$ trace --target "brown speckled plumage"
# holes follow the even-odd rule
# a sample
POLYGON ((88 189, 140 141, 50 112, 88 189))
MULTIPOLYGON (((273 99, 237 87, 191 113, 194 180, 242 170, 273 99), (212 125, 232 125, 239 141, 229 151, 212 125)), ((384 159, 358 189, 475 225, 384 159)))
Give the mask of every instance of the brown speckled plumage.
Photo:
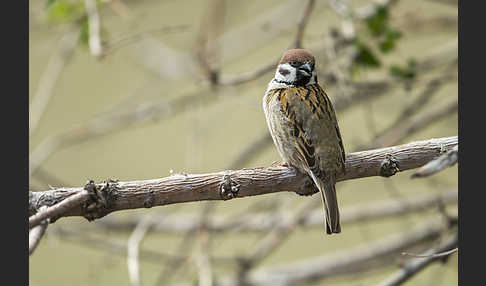
MULTIPOLYGON (((324 206, 326 221, 326 230, 328 234, 340 232, 339 212, 335 189, 335 183, 337 175, 345 172, 345 153, 334 109, 330 100, 319 84, 313 83, 305 85, 291 85, 280 88, 269 88, 265 95, 263 105, 269 128, 275 144, 282 158, 292 166, 309 175, 321 192, 324 206)), ((304 50, 292 50, 283 56, 281 62, 294 61, 308 61, 312 55, 304 50)))

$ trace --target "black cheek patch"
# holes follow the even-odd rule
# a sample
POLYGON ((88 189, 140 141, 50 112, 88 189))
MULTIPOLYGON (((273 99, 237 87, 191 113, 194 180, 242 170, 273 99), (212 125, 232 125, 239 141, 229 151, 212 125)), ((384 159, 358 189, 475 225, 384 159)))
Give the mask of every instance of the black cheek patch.
POLYGON ((282 68, 279 68, 278 72, 282 75, 285 76, 291 73, 290 72, 290 71, 286 69, 282 68))

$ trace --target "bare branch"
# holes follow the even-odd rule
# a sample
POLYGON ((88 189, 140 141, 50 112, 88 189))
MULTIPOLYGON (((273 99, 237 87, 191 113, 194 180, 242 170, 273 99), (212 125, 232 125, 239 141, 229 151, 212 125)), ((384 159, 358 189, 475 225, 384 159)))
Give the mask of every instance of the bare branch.
MULTIPOLYGON (((288 219, 279 225, 274 227, 254 248, 252 252, 243 262, 243 273, 249 270, 267 257, 279 247, 293 231, 300 221, 312 211, 313 206, 320 202, 317 200, 311 200, 301 204, 292 214, 288 219)), ((322 223, 322 213, 321 215, 321 225, 322 223)))
POLYGON ((408 119, 422 109, 430 100, 440 89, 443 85, 449 83, 453 80, 457 80, 457 74, 444 74, 446 75, 441 75, 428 82, 426 86, 419 96, 413 102, 406 106, 398 117, 388 128, 381 132, 381 134, 384 134, 408 119))
POLYGON ((80 30, 78 27, 75 31, 71 31, 62 37, 60 41, 58 50, 55 51, 49 60, 47 66, 40 79, 36 92, 33 97, 32 101, 29 108, 29 136, 33 135, 37 129, 40 120, 53 94, 54 87, 64 68, 69 61, 78 42, 80 34, 80 30))
POLYGON ((100 20, 98 12, 96 0, 85 0, 86 13, 88 18, 89 35, 89 39, 88 41, 91 54, 96 57, 100 57, 103 51, 101 41, 100 31, 101 27, 100 20))
MULTIPOLYGON (((277 166, 233 171, 229 170, 210 174, 176 174, 168 177, 150 180, 125 182, 109 181, 96 186, 95 192, 100 203, 91 204, 89 209, 78 204, 87 200, 87 192, 81 188, 62 188, 41 192, 29 193, 29 211, 34 211, 43 205, 51 206, 55 202, 61 202, 48 209, 55 209, 62 205, 69 204, 70 208, 62 212, 57 211, 55 215, 68 216, 83 216, 90 220, 102 217, 112 212, 129 209, 144 208, 186 202, 208 200, 225 200, 284 191, 307 195, 317 192, 306 175, 298 173, 292 168, 277 166), (69 203, 73 198, 69 199, 67 204, 64 200, 73 196, 76 200, 75 206, 69 203)), ((413 142, 408 144, 346 154, 346 174, 338 177, 338 181, 375 176, 391 176, 398 172, 419 167, 437 157, 441 151, 450 149, 458 144, 457 136, 413 142)), ((29 225, 32 226, 44 219, 51 216, 46 211, 35 215, 29 219, 29 225)))
MULTIPOLYGON (((53 233, 59 236, 60 239, 84 245, 84 246, 122 256, 128 256, 126 243, 120 243, 113 239, 109 240, 102 238, 98 238, 84 231, 75 231, 61 227, 57 227, 53 233)), ((139 248, 139 259, 143 259, 145 261, 154 263, 158 265, 163 261, 169 264, 187 260, 189 257, 176 254, 165 253, 160 251, 156 251, 140 247, 139 248)), ((218 256, 220 257, 210 256, 212 263, 220 265, 227 265, 234 262, 234 258, 218 256)))
POLYGON ((428 163, 411 175, 411 178, 424 177, 432 175, 444 169, 452 166, 456 164, 458 160, 458 145, 457 145, 445 154, 442 155, 436 159, 433 160, 428 163))
MULTIPOLYGON (((278 63, 279 59, 275 59, 275 60, 253 71, 248 72, 233 76, 220 76, 218 79, 217 84, 222 85, 236 85, 248 82, 254 80, 275 69, 278 63)), ((297 24, 297 30, 295 38, 292 44, 291 43, 291 48, 302 48, 303 34, 304 36, 305 29, 310 18, 310 15, 315 6, 315 0, 308 0, 307 4, 304 11, 297 24)))
POLYGON ((377 147, 392 145, 396 144, 400 142, 411 134, 432 124, 453 113, 457 113, 458 107, 458 102, 456 98, 447 102, 441 104, 428 112, 404 122, 399 122, 395 127, 391 128, 385 133, 379 135, 370 143, 360 147, 357 149, 379 148, 377 147))
POLYGON ((221 85, 236 85, 245 83, 256 79, 275 69, 278 63, 279 59, 277 59, 263 66, 258 68, 253 71, 248 72, 237 75, 221 75, 218 80, 218 84, 221 85))
MULTIPOLYGON (((79 191, 62 200, 61 202, 51 206, 43 210, 39 209, 39 210, 36 214, 29 217, 29 228, 33 229, 32 228, 38 225, 43 221, 49 218, 60 216, 67 211, 72 208, 80 205, 86 201, 89 197, 89 193, 85 190, 79 190, 79 191)), ((46 204, 42 206, 47 206, 46 204)), ((41 196, 44 194, 40 194, 41 196)))
POLYGON ((295 38, 294 47, 297 48, 302 48, 302 42, 305 30, 305 29, 310 18, 310 15, 315 5, 315 0, 308 0, 304 12, 302 16, 299 20, 297 27, 297 32, 295 38))
POLYGON ((404 252, 401 254, 404 255, 411 256, 417 258, 421 258, 438 257, 442 257, 447 256, 454 253, 458 251, 458 249, 457 247, 450 250, 442 252, 431 254, 426 254, 420 255, 412 253, 404 252))
POLYGON ((199 286, 213 286, 213 277, 211 263, 208 253, 209 251, 208 246, 209 248, 209 239, 210 233, 205 230, 198 235, 199 239, 198 242, 198 246, 196 256, 196 263, 199 271, 198 274, 199 282, 199 286))
MULTIPOLYGON (((329 255, 325 255, 301 260, 282 265, 272 266, 254 270, 249 273, 245 282, 249 285, 300 285, 351 272, 354 273, 369 269, 371 265, 374 269, 377 266, 370 263, 379 260, 382 264, 388 265, 405 249, 418 243, 438 237, 443 229, 440 223, 436 220, 413 227, 405 235, 401 232, 389 236, 372 243, 364 243, 352 249, 329 255)), ((238 285, 237 280, 232 277, 223 277, 217 285, 224 285, 228 286, 238 285)))
POLYGON ((425 259, 412 259, 401 269, 384 281, 378 285, 381 286, 397 286, 402 284, 409 279, 429 265, 433 262, 439 260, 444 259, 445 255, 435 255, 438 253, 446 253, 446 257, 450 255, 456 251, 450 251, 451 249, 456 247, 458 243, 458 238, 457 233, 445 243, 436 250, 430 250, 425 253, 425 259))
MULTIPOLYGON (((370 204, 347 207, 343 208, 341 212, 341 222, 348 225, 354 223, 393 217, 403 215, 414 212, 426 211, 435 206, 456 203, 458 198, 457 189, 443 192, 443 195, 427 194, 406 198, 402 201, 392 200, 386 200, 370 204)), ((215 217, 208 221, 207 227, 208 231, 215 233, 224 233, 230 231, 235 232, 258 232, 267 231, 273 228, 283 227, 286 222, 290 221, 291 214, 288 212, 274 214, 246 212, 238 215, 237 218, 215 217)), ((198 227, 197 219, 199 215, 195 213, 190 214, 179 214, 163 221, 163 217, 156 219, 152 230, 156 232, 166 232, 171 233, 186 232, 190 232, 198 227)), ((111 231, 126 231, 134 228, 140 218, 128 218, 121 221, 106 217, 98 221, 95 225, 111 231)), ((297 222, 298 226, 307 228, 316 227, 322 228, 322 211, 319 207, 318 209, 312 209, 307 215, 297 222)))
POLYGON ((164 100, 155 104, 139 104, 132 109, 127 111, 116 111, 112 113, 106 112, 80 125, 67 130, 55 135, 49 136, 36 146, 30 155, 29 170, 29 176, 32 176, 42 164, 47 159, 53 154, 58 151, 71 146, 76 145, 91 139, 100 137, 127 127, 134 123, 152 120, 158 120, 172 116, 177 113, 185 111, 187 106, 196 105, 200 102, 208 102, 217 97, 210 91, 202 91, 200 90, 194 93, 190 93, 169 101, 164 100))
POLYGON ((103 52, 102 56, 104 57, 115 52, 117 50, 127 45, 132 44, 137 42, 145 37, 149 37, 153 34, 157 33, 161 33, 165 34, 174 33, 184 32, 189 29, 189 25, 177 25, 173 26, 166 26, 159 28, 142 31, 138 32, 134 34, 124 36, 105 44, 104 44, 103 48, 103 52))
MULTIPOLYGON (((45 219, 47 220, 42 220, 39 225, 35 226, 35 227, 30 229, 29 234, 29 255, 31 255, 35 250, 41 239, 42 238, 49 223, 49 219, 45 219)), ((40 208, 40 212, 46 209, 48 207, 44 206, 40 208)))
POLYGON ((139 247, 141 242, 145 236, 146 233, 150 228, 153 223, 150 214, 140 220, 138 224, 130 236, 128 240, 127 247, 127 263, 130 281, 133 286, 140 286, 141 284, 139 265, 139 247))

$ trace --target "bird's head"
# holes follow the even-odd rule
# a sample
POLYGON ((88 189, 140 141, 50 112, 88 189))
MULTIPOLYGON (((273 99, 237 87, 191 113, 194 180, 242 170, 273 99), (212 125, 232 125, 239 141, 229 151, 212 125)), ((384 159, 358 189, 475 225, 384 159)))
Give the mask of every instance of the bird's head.
POLYGON ((303 86, 317 83, 317 73, 315 70, 315 58, 310 52, 304 49, 293 49, 285 51, 279 63, 273 80, 277 83, 283 84, 289 86, 303 86))

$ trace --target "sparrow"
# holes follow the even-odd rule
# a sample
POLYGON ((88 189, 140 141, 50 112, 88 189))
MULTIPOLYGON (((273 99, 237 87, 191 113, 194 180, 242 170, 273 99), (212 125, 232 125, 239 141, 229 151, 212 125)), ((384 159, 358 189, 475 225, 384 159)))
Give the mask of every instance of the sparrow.
POLYGON ((318 83, 314 57, 309 51, 302 49, 291 49, 284 53, 277 67, 274 77, 269 83, 263 99, 263 108, 270 133, 280 155, 286 164, 309 176, 321 194, 325 216, 326 234, 341 233, 339 212, 335 186, 337 176, 345 173, 345 152, 335 112, 332 103, 323 89, 318 83))

